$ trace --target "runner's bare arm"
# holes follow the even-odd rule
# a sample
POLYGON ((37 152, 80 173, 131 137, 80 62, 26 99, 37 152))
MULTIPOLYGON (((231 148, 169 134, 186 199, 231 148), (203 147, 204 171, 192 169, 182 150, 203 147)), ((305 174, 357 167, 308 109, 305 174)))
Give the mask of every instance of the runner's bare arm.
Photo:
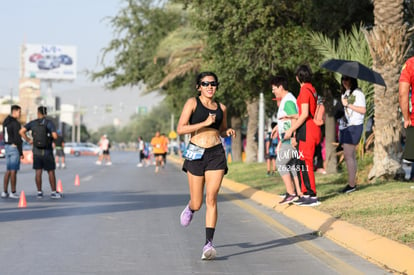
POLYGON ((235 137, 236 135, 236 131, 231 128, 227 128, 227 110, 226 106, 220 103, 220 106, 223 112, 223 118, 222 123, 221 123, 219 132, 221 137, 225 137, 230 136, 235 137))

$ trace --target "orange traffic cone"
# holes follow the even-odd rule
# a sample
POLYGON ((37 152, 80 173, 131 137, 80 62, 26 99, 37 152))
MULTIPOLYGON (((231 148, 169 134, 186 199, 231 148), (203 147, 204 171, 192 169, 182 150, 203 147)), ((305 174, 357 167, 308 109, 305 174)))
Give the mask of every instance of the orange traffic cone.
POLYGON ((81 185, 80 184, 79 176, 80 175, 76 174, 75 181, 74 185, 77 186, 81 185))
POLYGON ((57 184, 56 191, 60 193, 63 193, 62 183, 60 179, 59 179, 57 184))
POLYGON ((25 194, 23 190, 22 189, 20 196, 19 202, 18 204, 18 208, 26 208, 27 204, 25 194))

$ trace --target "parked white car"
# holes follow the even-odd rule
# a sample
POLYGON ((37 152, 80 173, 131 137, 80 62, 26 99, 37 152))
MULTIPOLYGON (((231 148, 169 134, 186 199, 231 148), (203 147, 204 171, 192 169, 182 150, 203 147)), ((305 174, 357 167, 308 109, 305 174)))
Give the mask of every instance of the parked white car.
POLYGON ((86 142, 88 143, 65 143, 64 148, 65 155, 66 154, 71 154, 76 156, 87 155, 97 156, 100 152, 100 147, 92 143, 86 142))

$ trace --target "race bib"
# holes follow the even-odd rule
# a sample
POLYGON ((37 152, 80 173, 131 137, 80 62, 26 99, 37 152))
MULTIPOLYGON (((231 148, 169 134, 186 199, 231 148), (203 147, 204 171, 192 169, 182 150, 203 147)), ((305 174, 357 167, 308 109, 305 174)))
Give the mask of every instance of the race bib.
POLYGON ((186 150, 184 157, 186 159, 191 161, 192 160, 198 160, 202 158, 205 150, 205 148, 203 148, 191 143, 189 143, 186 150))

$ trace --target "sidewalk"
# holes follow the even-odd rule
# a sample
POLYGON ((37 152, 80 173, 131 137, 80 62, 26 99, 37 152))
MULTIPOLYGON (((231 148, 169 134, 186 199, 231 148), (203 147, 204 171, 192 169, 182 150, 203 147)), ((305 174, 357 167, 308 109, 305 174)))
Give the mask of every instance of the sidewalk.
MULTIPOLYGON (((279 196, 255 189, 249 186, 224 178, 222 186, 230 190, 254 201, 266 207, 271 208, 280 213, 299 222, 312 230, 319 232, 321 236, 324 236, 362 257, 390 271, 406 274, 414 274, 414 250, 409 247, 371 232, 362 228, 340 220, 318 210, 317 207, 304 207, 293 205, 279 205, 278 203, 281 199, 279 196)), ((177 158, 172 157, 168 159, 180 166, 182 162, 177 158)))

